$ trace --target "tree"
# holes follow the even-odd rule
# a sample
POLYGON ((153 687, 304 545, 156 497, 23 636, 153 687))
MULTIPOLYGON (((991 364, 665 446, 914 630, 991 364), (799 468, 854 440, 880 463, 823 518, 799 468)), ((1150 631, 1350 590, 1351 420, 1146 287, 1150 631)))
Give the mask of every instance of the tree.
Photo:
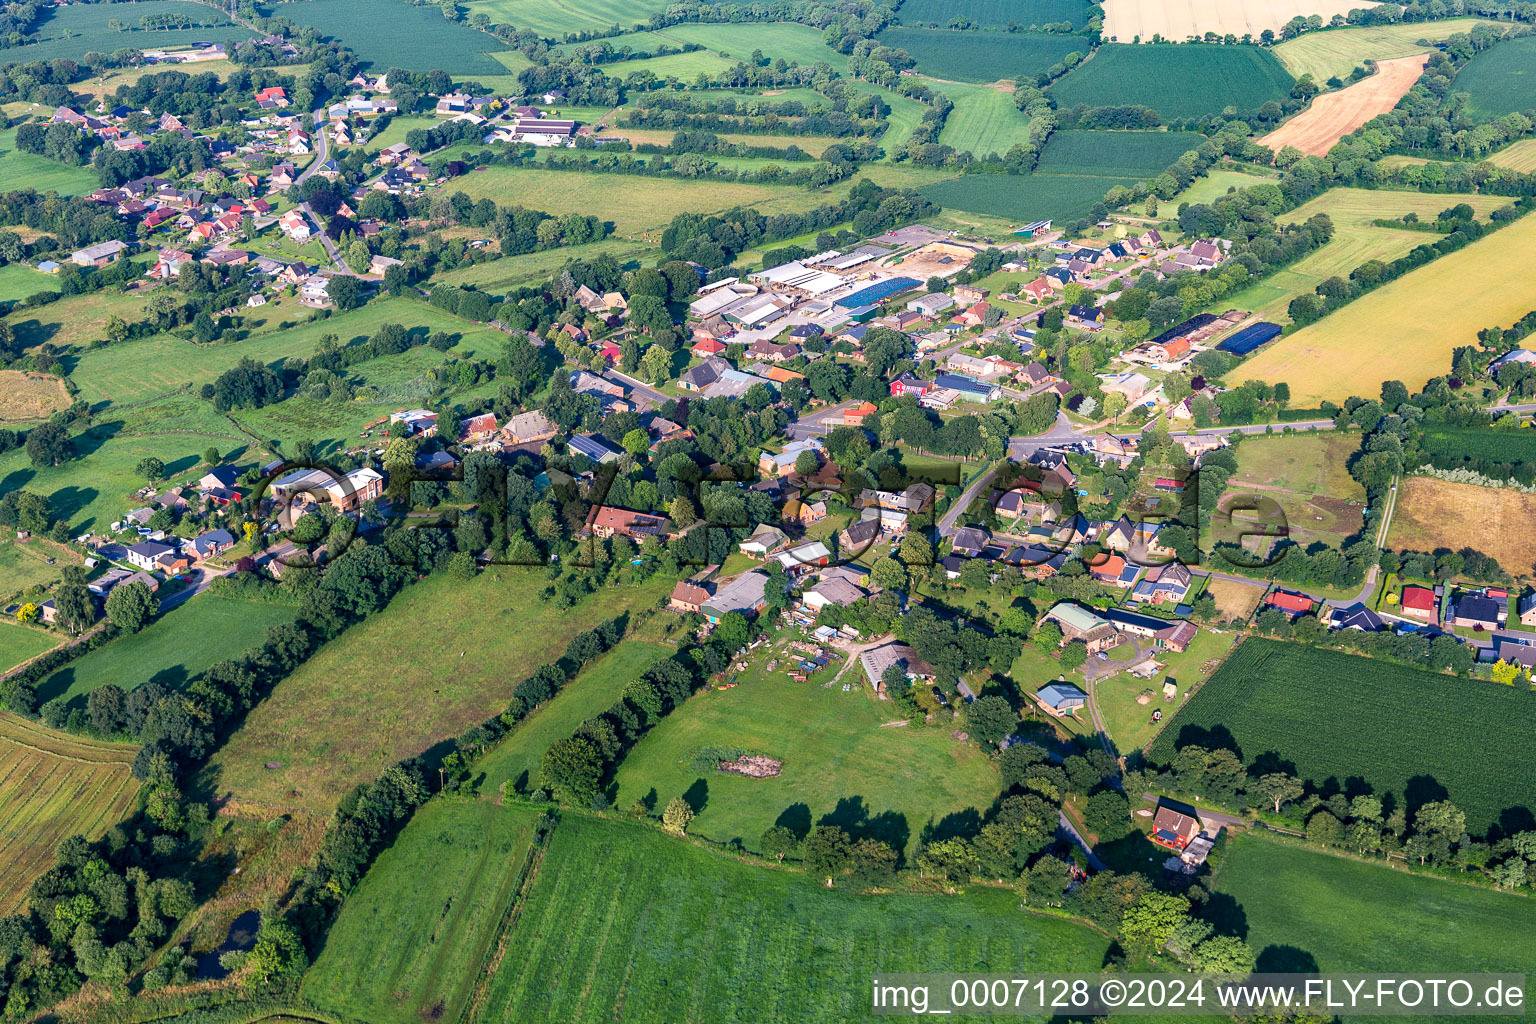
POLYGON ((1011 733, 1018 722, 1018 714, 1005 698, 993 695, 978 698, 967 707, 965 713, 966 727, 972 738, 984 745, 994 745, 1011 733))
POLYGON ((573 802, 586 803, 597 794, 603 773, 603 760, 596 746, 586 737, 571 736, 557 742, 546 751, 541 762, 541 777, 543 784, 553 790, 556 794, 573 802))
POLYGON ((152 483, 163 478, 165 474, 165 464, 158 458, 152 456, 140 459, 135 468, 136 473, 145 478, 147 482, 152 483))
POLYGON ((781 864, 785 857, 793 853, 800 845, 797 836, 788 827, 776 825, 764 831, 760 839, 760 846, 765 856, 772 857, 781 864))
POLYGON ((348 267, 358 274, 368 273, 371 267, 372 255, 366 242, 361 239, 355 239, 347 249, 345 255, 345 261, 348 267))
POLYGON ((88 626, 95 618, 94 606, 87 587, 83 567, 69 566, 64 569, 63 580, 55 590, 54 599, 58 620, 71 630, 77 632, 88 626))
POLYGON ((849 838, 842 828, 829 825, 818 825, 811 832, 804 844, 803 859, 807 869, 816 875, 827 879, 827 887, 831 887, 835 876, 841 873, 847 865, 851 850, 849 838))
POLYGON ((1063 634, 1059 625, 1053 621, 1048 621, 1041 624, 1030 639, 1032 646, 1040 652, 1049 654, 1058 650, 1063 639, 1063 634))
POLYGON ((690 804, 680 796, 670 801, 663 812, 663 827, 669 832, 679 836, 685 834, 687 827, 695 816, 694 810, 690 804))
POLYGON ((1190 904, 1187 898, 1154 890, 1148 890, 1143 892, 1125 913, 1121 923, 1121 935, 1128 940, 1143 942, 1154 948, 1162 947, 1188 915, 1190 904))
POLYGON ((208 447, 203 454, 203 460, 205 464, 212 466, 217 466, 222 460, 219 450, 215 447, 208 447))
POLYGON ((1060 664, 1065 671, 1071 671, 1081 667, 1086 663, 1087 655, 1086 645, 1081 641, 1074 640, 1060 650, 1060 664))
POLYGON ((73 455, 73 447, 66 428, 59 424, 49 422, 40 424, 28 431, 25 446, 26 452, 33 466, 39 468, 57 466, 68 460, 73 455))
POLYGON ((1346 838, 1344 829, 1337 817, 1327 811, 1318 811, 1307 820, 1306 829, 1307 838, 1314 843, 1325 846, 1341 845, 1346 838))
POLYGON ((1250 784, 1249 790, 1272 804, 1277 815, 1284 804, 1300 799, 1304 792, 1304 786, 1298 779, 1283 773, 1271 773, 1263 776, 1250 784))
POLYGON ((794 464, 794 470, 798 475, 805 477, 814 475, 819 468, 820 462, 814 451, 807 449, 800 452, 796 457, 794 464))
POLYGON ((1253 971, 1256 961, 1254 950, 1244 941, 1234 936, 1222 935, 1209 938, 1195 946, 1189 959, 1196 970, 1202 973, 1233 974, 1247 974, 1253 971))
POLYGON ((133 582, 116 586, 109 593, 105 602, 105 610, 108 620, 115 626, 127 633, 138 632, 158 611, 158 600, 144 583, 133 582))
POLYGON ((1100 842, 1112 842, 1123 837, 1133 831, 1129 801, 1123 793, 1116 790, 1106 789, 1089 798, 1084 809, 1084 820, 1088 829, 1096 834, 1100 842))
POLYGON ((329 278, 326 292, 330 300, 339 311, 348 311, 360 307, 364 300, 364 285, 356 277, 338 274, 329 278))
POLYGON ((1054 905, 1060 902, 1070 882, 1070 873, 1068 864, 1060 858, 1048 854, 1041 857, 1020 877, 1021 889, 1016 887, 1024 903, 1034 906, 1054 905))
POLYGON ((302 938, 293 926, 279 921, 268 923, 264 920, 262 928, 246 962, 251 966, 255 975, 264 983, 268 983, 279 977, 287 975, 298 976, 307 968, 308 962, 302 938))

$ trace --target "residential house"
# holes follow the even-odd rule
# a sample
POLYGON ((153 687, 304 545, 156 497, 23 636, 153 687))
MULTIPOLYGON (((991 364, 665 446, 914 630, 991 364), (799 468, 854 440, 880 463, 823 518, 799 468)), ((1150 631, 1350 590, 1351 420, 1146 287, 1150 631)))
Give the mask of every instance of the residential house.
POLYGON ((752 358, 774 363, 783 362, 799 354, 800 350, 796 345, 778 344, 765 339, 761 339, 754 343, 747 351, 752 358))
POLYGON ((1080 305, 1074 305, 1069 307, 1067 314, 1067 320, 1071 326, 1090 331, 1097 331, 1103 328, 1105 320, 1105 310, 1094 306, 1080 305))
POLYGON ((1536 626, 1536 591, 1521 598, 1517 605, 1519 617, 1523 625, 1536 626))
POLYGON ((802 592, 802 602, 805 608, 812 613, 819 613, 821 609, 829 605, 846 607, 867 596, 867 592, 856 584, 840 577, 835 577, 828 579, 822 579, 802 592))
POLYGON ((987 298, 990 293, 989 289, 982 288, 969 284, 960 284, 953 287, 952 292, 956 301, 970 303, 977 303, 987 298))
POLYGON ((759 473, 765 476, 784 477, 794 472, 796 462, 802 453, 809 452, 816 458, 819 466, 824 452, 824 445, 820 438, 812 438, 789 442, 781 452, 775 453, 764 451, 760 453, 758 467, 759 473))
POLYGON ((1183 603, 1193 583, 1193 575, 1187 566, 1175 561, 1150 569, 1142 580, 1134 587, 1132 598, 1139 603, 1177 605, 1183 603))
POLYGON ((955 320, 965 326, 972 327, 978 327, 984 324, 987 314, 991 308, 989 304, 983 301, 972 304, 954 318, 955 320))
POLYGON ((811 541, 780 552, 775 557, 788 574, 792 576, 802 575, 812 569, 826 566, 831 560, 831 551, 825 544, 817 541, 811 541))
POLYGON ((898 397, 910 395, 920 398, 933 390, 935 385, 931 382, 921 380, 909 371, 903 373, 889 385, 890 395, 898 397))
POLYGON ((1127 589, 1131 587, 1140 571, 1140 567, 1128 562, 1120 554, 1100 555, 1098 560, 1089 567, 1089 574, 1095 581, 1105 585, 1122 589, 1127 589))
POLYGON ((825 519, 828 513, 825 501, 804 502, 798 499, 792 499, 784 505, 781 515, 784 520, 797 522, 803 526, 808 526, 825 519))
POLYGON ((1400 605, 1402 614, 1425 622, 1438 623, 1438 599, 1431 589, 1419 586, 1410 585, 1403 588, 1400 605))
POLYGON ((1304 594, 1277 589, 1265 594, 1264 603, 1268 606, 1279 610, 1294 618, 1311 611, 1314 603, 1310 597, 1304 594))
POLYGON ((704 585, 689 580, 679 582, 670 595, 669 606, 672 610, 684 613, 698 613, 704 604, 710 600, 712 595, 704 585))
POLYGON ((200 534, 192 540, 190 546, 196 559, 202 561, 221 553, 232 547, 235 542, 234 536, 226 530, 220 529, 215 529, 200 534))
POLYGON ((707 357, 700 363, 684 372, 677 383, 678 388, 689 391, 702 391, 719 381, 723 373, 731 368, 729 363, 717 357, 707 357))
POLYGON ((1376 632, 1381 630, 1384 624, 1379 615, 1359 603, 1347 608, 1334 608, 1329 624, 1332 629, 1338 630, 1349 629, 1365 632, 1376 632))
POLYGON ((470 441, 482 440, 497 432, 498 426, 494 412, 488 412, 460 420, 459 435, 459 440, 470 441))
POLYGON ((288 211, 279 217, 278 226, 283 233, 295 241, 302 242, 310 238, 312 230, 309 222, 301 210, 296 209, 288 211))
POLYGON ((534 410, 514 415, 504 427, 503 431, 514 444, 532 443, 551 439, 557 432, 557 427, 542 411, 534 410))
POLYGON ((598 437, 591 435, 575 434, 567 442, 568 455, 583 455, 595 462, 602 464, 617 461, 622 453, 598 437))
POLYGON ((979 557, 987 547, 990 538, 987 529, 980 527, 964 527, 955 531, 951 541, 951 553, 967 557, 979 557))
POLYGON ((1149 838, 1158 845, 1176 851, 1182 851, 1200 834, 1202 827, 1200 820, 1193 809, 1176 807, 1160 800, 1153 818, 1152 829, 1149 838))
POLYGON ((843 424, 849 426, 863 426, 869 418, 878 415, 878 406, 866 400, 853 408, 843 411, 843 424))
POLYGON ((757 559, 764 559, 788 542, 788 537, 776 527, 765 525, 759 527, 751 536, 738 544, 738 549, 744 554, 757 559))
POLYGON ((842 557, 856 557, 865 551, 878 540, 881 534, 881 522, 877 519, 862 519, 839 532, 837 538, 839 551, 842 557))
POLYGON ((1051 301, 1054 296, 1053 282, 1048 278, 1041 276, 1023 286, 1019 291, 1020 297, 1038 304, 1042 304, 1051 301))
POLYGON ((190 565, 190 561, 171 546, 155 541, 145 540, 127 548, 127 558, 130 563, 146 571, 153 571, 157 570, 175 572, 190 565))
POLYGON ((620 535, 636 540, 642 540, 648 537, 666 538, 665 526, 667 521, 665 517, 648 513, 606 506, 595 506, 590 512, 586 524, 588 529, 593 535, 605 539, 620 535))
POLYGON ((1482 593, 1468 593, 1456 599, 1452 615, 1454 625, 1465 628, 1492 630, 1501 625, 1505 617, 1504 609, 1498 601, 1482 593))

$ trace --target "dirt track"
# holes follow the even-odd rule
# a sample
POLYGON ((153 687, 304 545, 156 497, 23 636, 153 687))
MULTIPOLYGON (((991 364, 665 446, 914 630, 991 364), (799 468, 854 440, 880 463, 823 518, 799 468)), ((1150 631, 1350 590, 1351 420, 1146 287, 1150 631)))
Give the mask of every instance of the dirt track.
POLYGON ((1316 97, 1308 108, 1257 141, 1278 153, 1285 145, 1293 146, 1305 155, 1323 156, 1344 136, 1356 130, 1374 117, 1392 109, 1418 78, 1428 58, 1427 53, 1378 61, 1376 74, 1345 88, 1316 97))

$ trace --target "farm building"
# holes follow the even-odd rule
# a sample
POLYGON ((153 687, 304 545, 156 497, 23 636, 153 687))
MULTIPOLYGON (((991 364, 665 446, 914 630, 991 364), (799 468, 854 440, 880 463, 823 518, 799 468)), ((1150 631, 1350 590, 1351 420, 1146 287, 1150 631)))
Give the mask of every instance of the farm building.
POLYGON ((1118 631, 1108 620, 1081 606, 1067 602, 1061 602, 1054 606, 1044 617, 1044 621, 1055 621, 1063 632, 1063 644, 1079 640, 1083 641, 1090 654, 1118 646, 1122 639, 1118 631))
POLYGON ((931 680, 934 675, 933 668, 920 658, 912 648, 897 640, 865 651, 860 655, 860 662, 870 686, 883 697, 885 690, 883 679, 886 670, 893 666, 898 666, 905 672, 909 680, 931 680))
POLYGON ((1060 717, 1072 714, 1086 704, 1087 694, 1071 683, 1052 683, 1037 691, 1036 698, 1043 708, 1053 715, 1060 717))

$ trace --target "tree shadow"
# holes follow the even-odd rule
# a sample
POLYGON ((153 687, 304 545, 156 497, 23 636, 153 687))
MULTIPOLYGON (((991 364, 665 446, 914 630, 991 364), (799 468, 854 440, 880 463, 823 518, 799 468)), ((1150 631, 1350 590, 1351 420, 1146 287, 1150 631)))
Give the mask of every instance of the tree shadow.
POLYGON ((886 811, 871 815, 862 795, 841 798, 834 809, 819 820, 817 825, 831 825, 843 829, 852 840, 873 839, 889 845, 899 853, 905 849, 910 836, 910 828, 904 815, 894 811, 886 811))
POLYGON ((44 678, 36 688, 36 698, 39 706, 48 701, 61 696, 73 685, 75 677, 75 670, 73 666, 66 666, 44 678))
POLYGON ((1182 725, 1174 744, 1176 751, 1192 745, 1208 749, 1226 749, 1231 751, 1241 760, 1243 759, 1241 749, 1235 738, 1226 726, 1218 724, 1208 728, 1193 724, 1182 725))
POLYGON ((1288 945, 1269 945, 1257 955, 1255 973, 1285 973, 1314 974, 1320 972, 1320 967, 1312 953, 1300 948, 1288 945))
POLYGON ((1431 775, 1418 775, 1409 779, 1404 790, 1406 810, 1411 820, 1414 813, 1425 804, 1449 800, 1448 790, 1431 775))
POLYGON ((1272 751, 1267 751, 1258 755, 1249 767, 1248 772, 1251 776, 1260 777, 1267 774, 1280 773, 1296 776, 1298 772, 1295 763, 1282 757, 1279 753, 1272 751))
POLYGON ((1244 909, 1230 894, 1219 892, 1212 892, 1206 902, 1202 917, 1220 934, 1227 935, 1246 940, 1249 930, 1249 926, 1244 909))
POLYGON ((808 805, 802 802, 798 802, 788 806, 780 814, 775 822, 775 826, 785 828, 795 835, 797 841, 803 841, 808 835, 812 826, 812 816, 808 805))
POLYGON ((691 807, 695 814, 702 813, 707 805, 709 796, 709 789, 707 781, 702 777, 695 780, 681 798, 691 807))
POLYGON ((929 843, 958 838, 970 838, 978 834, 983 824, 981 815, 976 808, 972 807, 949 813, 936 822, 930 821, 922 830, 921 837, 925 843, 929 843))

